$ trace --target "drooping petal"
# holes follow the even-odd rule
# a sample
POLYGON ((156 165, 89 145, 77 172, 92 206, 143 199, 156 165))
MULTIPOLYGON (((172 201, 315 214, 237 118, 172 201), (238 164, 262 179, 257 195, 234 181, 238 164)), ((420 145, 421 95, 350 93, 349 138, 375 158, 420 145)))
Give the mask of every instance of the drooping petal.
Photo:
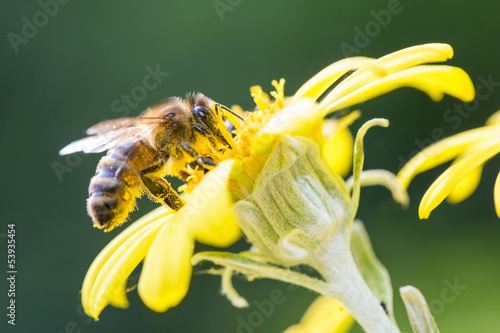
POLYGON ((226 247, 237 241, 241 236, 240 229, 236 221, 236 214, 233 208, 233 202, 228 187, 228 182, 236 160, 226 160, 221 163, 213 170, 206 174, 201 182, 193 191, 189 197, 186 205, 181 212, 196 240, 205 244, 220 247, 226 247))
POLYGON ((489 127, 483 127, 457 134, 433 144, 423 150, 413 157, 398 173, 398 178, 405 187, 408 187, 413 178, 418 174, 433 168, 454 158, 463 153, 467 148, 476 144, 481 141, 488 140, 497 136, 500 134, 500 126, 493 126, 489 127))
POLYGON ((347 332, 354 322, 354 319, 340 301, 330 298, 324 296, 320 296, 312 303, 303 316, 299 324, 293 325, 283 332, 286 333, 338 333, 347 332))
POLYGON ((168 219, 173 215, 168 215, 142 228, 135 233, 131 235, 119 246, 101 266, 92 284, 85 286, 85 281, 82 291, 82 303, 85 310, 89 316, 93 317, 97 320, 99 314, 110 301, 113 297, 113 303, 119 304, 118 298, 123 298, 125 292, 124 288, 125 282, 130 274, 145 256, 149 249, 149 247, 156 235, 157 230, 164 220, 168 219))
POLYGON ((499 218, 500 218, 500 173, 499 173, 496 180, 494 188, 494 200, 496 213, 499 218))
POLYGON ((419 208, 419 214, 420 218, 428 218, 431 211, 441 203, 465 176, 486 161, 500 152, 500 138, 496 138, 477 147, 477 149, 466 155, 447 169, 431 186, 424 195, 419 208))
POLYGON ((163 312, 179 304, 188 291, 192 272, 192 267, 190 262, 194 249, 194 240, 187 227, 187 223, 183 220, 181 214, 177 213, 166 223, 162 227, 157 236, 154 240, 144 261, 142 272, 138 284, 138 293, 145 304, 151 309, 158 312, 163 312))
POLYGON ((466 199, 475 191, 479 184, 481 177, 483 167, 484 166, 480 165, 464 177, 451 192, 446 199, 449 203, 453 204, 458 203, 466 199))
MULTIPOLYGON (((88 270, 83 282, 81 295, 82 305, 86 313, 87 313, 97 319, 98 313, 90 314, 89 302, 90 294, 94 286, 94 283, 102 268, 113 254, 133 235, 137 235, 140 230, 146 228, 159 219, 167 215, 172 213, 172 211, 164 207, 159 207, 141 218, 127 228, 111 241, 99 254, 94 260, 88 270)), ((122 291, 116 290, 116 294, 112 297, 116 300, 112 305, 121 306, 127 306, 123 299, 125 297, 125 287, 119 289, 122 291), (121 302, 116 299, 119 297, 123 298, 121 302)))
POLYGON ((346 95, 339 95, 335 88, 321 101, 320 106, 325 114, 337 111, 379 96, 401 87, 411 87, 421 90, 426 93, 435 101, 439 101, 446 94, 453 96, 464 101, 472 101, 475 95, 475 91, 470 78, 462 69, 456 67, 444 66, 422 65, 388 75, 363 86, 346 95))
POLYGON ((492 126, 490 127, 484 127, 467 131, 450 137, 431 145, 420 152, 416 155, 402 168, 398 174, 399 179, 405 187, 408 187, 410 182, 416 175, 448 161, 463 153, 467 148, 479 142, 491 139, 500 135, 500 126, 492 126))
MULTIPOLYGON (((374 62, 380 65, 385 69, 387 75, 426 63, 430 63, 443 62, 453 57, 453 50, 451 46, 447 44, 432 43, 409 47, 392 53, 378 59, 374 62)), ((369 68, 361 68, 343 81, 335 88, 335 95, 340 97, 344 96, 361 87, 379 78, 380 78, 380 71, 374 71, 369 68)))

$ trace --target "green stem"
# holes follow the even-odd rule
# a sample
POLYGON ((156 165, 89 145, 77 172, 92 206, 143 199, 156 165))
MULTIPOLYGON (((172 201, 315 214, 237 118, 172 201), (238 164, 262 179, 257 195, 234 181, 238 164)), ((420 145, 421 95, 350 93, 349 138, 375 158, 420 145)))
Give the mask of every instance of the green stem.
POLYGON ((325 279, 327 283, 327 289, 322 292, 322 294, 340 300, 366 332, 371 333, 399 333, 399 329, 386 313, 380 304, 380 300, 376 298, 363 278, 352 256, 350 248, 350 228, 339 228, 328 242, 315 251, 315 256, 313 256, 313 267, 318 270, 325 279))
POLYGON ((327 282, 310 277, 306 275, 276 266, 256 261, 246 256, 223 252, 199 252, 193 258, 191 264, 195 265, 202 261, 210 261, 217 265, 221 265, 250 276, 279 280, 301 286, 314 291, 320 294, 340 300, 367 333, 399 333, 399 330, 384 311, 380 304, 362 278, 352 258, 343 256, 336 258, 340 260, 332 268, 323 267, 323 272, 328 278, 327 282))

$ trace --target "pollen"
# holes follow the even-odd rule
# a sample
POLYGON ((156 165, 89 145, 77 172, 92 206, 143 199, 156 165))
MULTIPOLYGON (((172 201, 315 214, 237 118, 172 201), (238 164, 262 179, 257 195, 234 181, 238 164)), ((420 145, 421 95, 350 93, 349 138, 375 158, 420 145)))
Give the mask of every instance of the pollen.
MULTIPOLYGON (((236 159, 242 161, 243 167, 243 171, 240 175, 237 180, 230 181, 230 187, 234 196, 240 198, 247 196, 251 191, 255 180, 260 173, 266 161, 266 156, 261 156, 257 154, 252 154, 251 150, 252 140, 257 133, 277 111, 281 109, 285 106, 284 99, 284 89, 285 79, 279 81, 273 80, 272 84, 276 90, 270 93, 274 100, 272 101, 268 94, 264 92, 260 86, 254 86, 250 88, 251 93, 258 110, 253 112, 243 112, 246 117, 243 124, 239 124, 234 140, 236 145, 234 149, 228 149, 225 153, 223 159, 236 159)), ((242 108, 238 106, 232 108, 241 112, 242 108)))

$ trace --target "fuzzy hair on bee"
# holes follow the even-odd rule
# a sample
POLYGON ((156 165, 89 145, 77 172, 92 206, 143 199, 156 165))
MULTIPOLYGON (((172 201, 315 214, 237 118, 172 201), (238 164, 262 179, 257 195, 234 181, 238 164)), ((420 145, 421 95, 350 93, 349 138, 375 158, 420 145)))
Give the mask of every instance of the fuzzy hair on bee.
POLYGON ((136 206, 136 199, 144 194, 148 195, 151 199, 177 211, 183 207, 184 202, 164 177, 168 175, 177 177, 188 183, 195 172, 205 172, 215 167, 226 150, 234 148, 235 144, 232 136, 224 124, 223 116, 228 112, 233 115, 232 119, 243 119, 228 108, 215 102, 201 93, 188 94, 185 100, 177 97, 173 97, 148 108, 139 117, 128 117, 102 121, 86 129, 87 137, 73 142, 59 151, 60 156, 77 152, 92 153, 108 152, 98 163, 95 174, 90 181, 87 208, 88 215, 92 218, 94 226, 109 231, 123 224, 136 206))

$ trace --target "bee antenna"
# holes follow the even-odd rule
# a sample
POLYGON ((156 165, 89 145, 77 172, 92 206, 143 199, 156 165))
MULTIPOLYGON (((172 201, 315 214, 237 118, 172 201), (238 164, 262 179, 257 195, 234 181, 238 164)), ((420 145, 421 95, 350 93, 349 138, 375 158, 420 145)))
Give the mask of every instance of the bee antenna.
POLYGON ((223 105, 218 103, 219 106, 226 111, 230 112, 232 114, 241 120, 244 121, 244 119, 239 115, 233 111, 229 108, 223 105))

